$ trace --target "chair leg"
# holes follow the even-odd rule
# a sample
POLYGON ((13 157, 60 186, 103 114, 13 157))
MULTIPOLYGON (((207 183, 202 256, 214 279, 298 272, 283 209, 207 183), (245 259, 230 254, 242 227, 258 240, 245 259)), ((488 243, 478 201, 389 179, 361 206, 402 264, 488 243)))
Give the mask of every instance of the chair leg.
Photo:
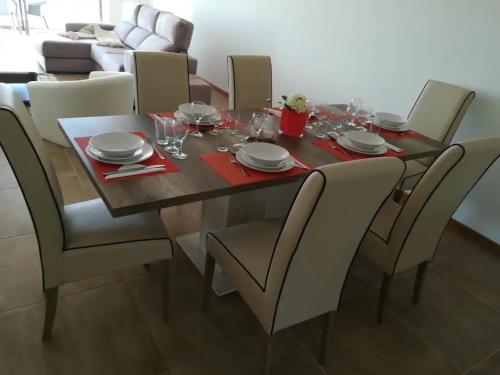
POLYGON ((383 318, 387 296, 389 292, 390 287, 392 283, 392 276, 387 275, 389 274, 384 273, 383 275, 382 284, 380 290, 378 309, 377 316, 377 322, 382 324, 383 318))
POLYGON ((332 325, 335 312, 330 312, 325 314, 322 318, 323 320, 321 336, 321 343, 319 355, 319 361, 322 365, 326 365, 326 361, 327 353, 329 338, 329 332, 332 325))
POLYGON ((204 287, 202 305, 202 312, 208 312, 210 303, 210 297, 214 271, 215 265, 215 260, 207 251, 206 256, 205 266, 204 279, 204 287))
POLYGON ((273 337, 275 336, 268 336, 266 339, 266 343, 265 347, 266 353, 265 351, 264 366, 264 373, 265 375, 269 375, 271 372, 271 359, 272 355, 273 337))
POLYGON ((45 290, 46 304, 45 317, 44 324, 42 340, 47 341, 51 339, 53 325, 54 323, 57 308, 58 296, 58 287, 53 288, 45 290))
POLYGON ((160 263, 161 280, 162 308, 162 318, 164 322, 167 322, 169 318, 169 310, 170 288, 170 261, 166 260, 162 260, 160 263))
POLYGON ((421 263, 418 267, 417 273, 416 275, 413 294, 412 301, 413 305, 418 305, 420 299, 422 287, 428 266, 429 262, 428 261, 421 263))

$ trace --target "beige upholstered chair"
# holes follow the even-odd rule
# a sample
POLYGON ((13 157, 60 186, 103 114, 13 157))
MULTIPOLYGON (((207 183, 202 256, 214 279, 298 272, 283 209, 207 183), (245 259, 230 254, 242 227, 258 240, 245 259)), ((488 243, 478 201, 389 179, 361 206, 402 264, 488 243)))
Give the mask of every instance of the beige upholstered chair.
POLYGON ((429 168, 412 191, 403 207, 392 200, 387 200, 373 222, 362 243, 360 252, 371 260, 383 270, 383 280, 379 298, 378 321, 382 321, 384 306, 391 281, 395 275, 418 266, 418 270, 414 288, 413 303, 418 304, 421 289, 428 262, 432 260, 447 223, 468 193, 498 157, 500 153, 500 137, 493 137, 461 142, 448 148, 429 168))
POLYGON ((167 318, 168 288, 168 261, 172 256, 171 244, 158 212, 142 213, 119 218, 113 218, 102 201, 98 199, 64 206, 60 190, 53 167, 46 154, 43 143, 25 106, 6 84, 0 84, 0 143, 13 170, 23 193, 36 231, 42 267, 43 287, 46 297, 46 310, 43 339, 46 340, 50 338, 56 311, 58 295, 58 286, 69 282, 112 271, 156 261, 162 261, 163 289, 163 318, 167 318))
POLYGON ((71 147, 59 128, 57 120, 61 118, 72 117, 122 115, 132 114, 134 97, 133 82, 133 76, 129 73, 121 73, 115 72, 104 75, 91 73, 88 80, 66 81, 34 81, 28 83, 28 88, 33 119, 39 133, 45 139, 65 147, 71 147))
MULTIPOLYGON (((468 89, 442 82, 433 80, 429 80, 424 87, 414 105, 408 117, 408 124, 410 128, 430 138, 443 143, 450 144, 460 124, 475 96, 475 92, 468 89)), ((416 161, 417 160, 407 162, 407 167, 400 191, 411 188, 431 164, 435 158, 427 158, 416 161)), ((398 201, 400 196, 398 193, 397 199, 398 201)))
POLYGON ((248 223, 209 233, 206 238, 207 253, 205 273, 205 289, 204 310, 208 309, 209 293, 215 260, 229 278, 258 318, 268 335, 272 336, 280 330, 321 315, 325 315, 325 328, 323 333, 320 359, 324 361, 328 328, 332 312, 337 310, 347 273, 359 244, 376 212, 400 179, 404 170, 404 163, 396 158, 378 158, 324 166, 310 173, 297 194, 285 220, 277 219, 248 223))
POLYGON ((235 109, 239 110, 261 108, 266 107, 268 99, 272 99, 272 73, 271 58, 267 56, 246 56, 242 55, 238 56, 233 55, 227 57, 228 65, 229 91, 229 110, 235 109))
POLYGON ((132 60, 132 70, 135 76, 136 102, 136 110, 138 114, 161 112, 175 112, 180 104, 186 103, 190 102, 188 63, 187 55, 178 53, 145 51, 135 51, 127 53, 132 53, 134 57, 132 60))

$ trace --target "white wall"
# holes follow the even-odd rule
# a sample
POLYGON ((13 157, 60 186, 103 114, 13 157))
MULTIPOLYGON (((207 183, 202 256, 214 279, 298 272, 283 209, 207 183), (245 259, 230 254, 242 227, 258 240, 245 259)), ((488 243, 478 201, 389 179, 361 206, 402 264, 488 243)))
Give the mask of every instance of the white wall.
MULTIPOLYGON (((227 88, 226 55, 231 54, 269 54, 273 61, 273 84, 275 101, 281 94, 301 92, 316 102, 344 102, 353 96, 360 96, 380 110, 406 114, 428 78, 443 80, 477 90, 478 96, 457 133, 456 140, 500 134, 500 50, 498 44, 500 37, 500 1, 496 0, 262 0, 149 0, 157 7, 171 11, 192 21, 195 27, 190 53, 199 58, 199 74, 220 87, 227 88)), ((500 244, 500 162, 498 162, 473 191, 456 214, 457 219, 500 244)))

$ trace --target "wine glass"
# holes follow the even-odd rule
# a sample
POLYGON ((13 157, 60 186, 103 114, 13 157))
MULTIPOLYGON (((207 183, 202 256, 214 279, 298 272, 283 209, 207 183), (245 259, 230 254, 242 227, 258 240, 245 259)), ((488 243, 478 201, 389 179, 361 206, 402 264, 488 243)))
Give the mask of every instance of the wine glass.
POLYGON ((243 147, 248 140, 250 136, 250 123, 246 121, 238 121, 237 120, 235 130, 237 131, 233 134, 237 137, 238 142, 234 144, 233 145, 234 148, 239 148, 243 147))
POLYGON ((356 119, 360 111, 363 104, 363 100, 355 97, 356 98, 352 98, 346 110, 346 116, 349 121, 347 124, 349 127, 356 128, 356 119))
POLYGON ((367 131, 367 127, 369 122, 372 117, 374 112, 373 108, 367 105, 363 105, 360 110, 358 119, 359 119, 360 126, 356 126, 356 130, 367 131))
POLYGON ((323 118, 325 118, 325 116, 324 112, 321 107, 317 104, 313 104, 310 108, 308 119, 306 126, 307 129, 313 129, 314 125, 323 118))
POLYGON ((213 128, 208 132, 211 135, 217 135, 219 132, 219 125, 223 124, 226 121, 225 116, 226 118, 225 113, 226 109, 224 107, 217 105, 213 105, 212 107, 216 109, 216 113, 217 114, 212 117, 219 118, 220 118, 220 120, 216 120, 214 121, 210 120, 211 124, 213 124, 213 128))
POLYGON ((186 119, 182 119, 174 119, 172 123, 172 127, 173 133, 175 137, 175 141, 178 145, 177 150, 172 156, 177 159, 185 159, 189 156, 183 152, 183 143, 187 137, 190 131, 190 127, 188 122, 186 119))
POLYGON ((196 123, 196 130, 190 134, 194 137, 200 138, 204 135, 200 132, 199 127, 202 118, 207 115, 210 111, 211 107, 200 101, 193 101, 191 104, 191 112, 195 119, 196 123))
POLYGON ((173 132, 173 124, 175 119, 169 119, 171 118, 167 119, 164 120, 166 120, 165 129, 165 137, 166 143, 164 147, 164 150, 169 153, 172 154, 176 153, 178 149, 177 148, 175 144, 175 140, 176 140, 175 136, 173 132))

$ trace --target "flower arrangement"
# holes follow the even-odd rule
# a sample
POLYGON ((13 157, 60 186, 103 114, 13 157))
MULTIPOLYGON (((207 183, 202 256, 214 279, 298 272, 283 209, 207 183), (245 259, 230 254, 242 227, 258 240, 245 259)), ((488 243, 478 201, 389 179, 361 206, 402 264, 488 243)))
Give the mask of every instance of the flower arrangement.
POLYGON ((309 107, 307 98, 304 95, 300 94, 296 94, 290 97, 289 97, 285 95, 282 96, 283 101, 283 105, 290 110, 299 113, 303 113, 307 111, 308 111, 309 107))

